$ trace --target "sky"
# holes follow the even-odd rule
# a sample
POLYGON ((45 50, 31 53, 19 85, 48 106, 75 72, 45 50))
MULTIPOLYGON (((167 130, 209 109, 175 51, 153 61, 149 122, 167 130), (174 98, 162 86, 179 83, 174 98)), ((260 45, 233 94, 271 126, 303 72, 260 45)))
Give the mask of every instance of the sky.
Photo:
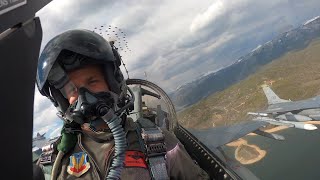
MULTIPOLYGON (((125 45, 121 40, 126 39, 128 48, 119 51, 129 72, 130 78, 141 78, 149 80, 157 84, 168 92, 172 92, 180 86, 210 72, 216 71, 233 63, 238 58, 282 33, 298 26, 312 18, 320 15, 320 0, 314 0, 303 1, 297 0, 271 0, 267 1, 245 0, 236 0, 230 1, 224 0, 157 0, 153 1, 145 0, 127 0, 111 1, 97 0, 93 1, 79 0, 55 0, 35 14, 40 17, 43 32, 42 49, 51 38, 67 30, 79 28, 93 30, 102 26, 103 35, 106 39, 110 38, 125 45), (120 28, 126 38, 114 39, 116 36, 107 35, 105 31, 110 26, 120 28)), ((37 132, 45 133, 48 138, 59 135, 62 123, 56 115, 56 109, 47 98, 40 95, 36 89, 34 105, 34 136, 37 132)))

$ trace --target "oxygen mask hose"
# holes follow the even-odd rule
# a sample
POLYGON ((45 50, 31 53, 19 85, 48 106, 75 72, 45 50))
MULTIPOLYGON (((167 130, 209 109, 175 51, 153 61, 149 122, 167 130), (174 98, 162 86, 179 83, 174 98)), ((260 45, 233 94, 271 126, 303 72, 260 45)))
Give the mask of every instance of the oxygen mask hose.
POLYGON ((112 109, 109 109, 108 113, 101 117, 107 124, 113 134, 115 146, 115 153, 114 157, 110 170, 106 179, 109 180, 120 179, 122 169, 123 169, 125 157, 125 153, 127 146, 126 135, 124 130, 121 124, 121 119, 119 116, 115 115, 112 109))

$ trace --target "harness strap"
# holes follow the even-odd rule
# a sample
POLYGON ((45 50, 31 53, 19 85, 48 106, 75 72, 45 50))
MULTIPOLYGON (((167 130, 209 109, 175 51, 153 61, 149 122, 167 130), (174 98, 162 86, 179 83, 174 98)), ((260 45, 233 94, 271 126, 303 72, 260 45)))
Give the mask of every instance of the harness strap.
POLYGON ((144 143, 144 147, 147 159, 146 159, 148 163, 152 178, 155 180, 167 180, 169 179, 168 174, 166 167, 166 162, 165 158, 166 152, 166 145, 164 141, 164 135, 162 132, 162 130, 150 121, 146 119, 141 118, 137 120, 137 121, 140 128, 141 137, 144 143))
POLYGON ((155 156, 157 157, 153 157, 149 158, 149 162, 150 168, 152 175, 155 180, 169 180, 169 179, 166 167, 164 156, 155 156))

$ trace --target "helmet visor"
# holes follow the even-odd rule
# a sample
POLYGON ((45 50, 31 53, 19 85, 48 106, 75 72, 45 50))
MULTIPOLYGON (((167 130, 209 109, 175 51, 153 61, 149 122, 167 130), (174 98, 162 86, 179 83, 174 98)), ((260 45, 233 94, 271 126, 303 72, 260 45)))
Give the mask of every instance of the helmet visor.
POLYGON ((72 81, 68 81, 63 87, 59 89, 61 93, 65 98, 69 100, 71 96, 72 97, 77 97, 78 95, 78 89, 74 84, 72 81))
POLYGON ((49 84, 59 90, 63 96, 67 99, 69 99, 69 97, 74 96, 77 94, 77 88, 72 81, 71 82, 67 74, 60 65, 57 64, 59 63, 55 63, 48 76, 48 80, 49 84))
POLYGON ((51 70, 48 76, 48 80, 49 84, 53 86, 57 89, 61 89, 69 80, 68 76, 64 69, 57 63, 55 63, 51 69, 51 70))

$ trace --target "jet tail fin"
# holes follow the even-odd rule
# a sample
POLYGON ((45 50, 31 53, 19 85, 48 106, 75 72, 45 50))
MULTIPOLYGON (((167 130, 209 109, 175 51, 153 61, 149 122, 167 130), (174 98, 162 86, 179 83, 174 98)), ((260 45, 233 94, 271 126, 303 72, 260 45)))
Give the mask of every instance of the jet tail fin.
POLYGON ((268 85, 263 85, 262 87, 268 101, 268 103, 269 105, 274 104, 285 102, 290 102, 290 100, 285 100, 278 97, 268 85))

